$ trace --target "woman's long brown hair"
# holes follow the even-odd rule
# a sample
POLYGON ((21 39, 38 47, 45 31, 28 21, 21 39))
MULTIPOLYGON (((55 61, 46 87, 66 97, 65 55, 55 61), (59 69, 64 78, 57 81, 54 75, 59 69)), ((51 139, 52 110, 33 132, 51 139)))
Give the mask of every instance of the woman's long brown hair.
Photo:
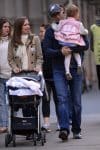
POLYGON ((26 19, 29 19, 26 17, 19 17, 21 18, 17 18, 14 23, 14 29, 12 39, 12 44, 15 46, 19 44, 22 44, 21 39, 22 31, 22 27, 26 19))
POLYGON ((7 18, 4 17, 0 18, 0 39, 2 35, 2 29, 4 24, 8 22, 10 26, 9 25, 10 30, 8 36, 9 38, 11 35, 11 24, 9 20, 7 18))

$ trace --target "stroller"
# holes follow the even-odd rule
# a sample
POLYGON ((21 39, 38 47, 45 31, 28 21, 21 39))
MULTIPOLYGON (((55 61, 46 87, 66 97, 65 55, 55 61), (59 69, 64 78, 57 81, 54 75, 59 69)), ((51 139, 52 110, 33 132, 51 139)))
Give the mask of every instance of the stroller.
POLYGON ((5 136, 5 147, 9 147, 7 146, 12 142, 14 148, 16 145, 16 135, 25 135, 23 136, 31 135, 35 147, 37 144, 37 142, 40 142, 42 146, 43 146, 46 141, 46 137, 45 130, 44 132, 41 128, 40 111, 40 104, 42 97, 43 93, 42 95, 44 85, 43 85, 44 83, 42 75, 37 75, 39 74, 25 71, 20 73, 16 76, 16 75, 12 77, 8 80, 6 85, 7 85, 9 109, 8 133, 5 136))

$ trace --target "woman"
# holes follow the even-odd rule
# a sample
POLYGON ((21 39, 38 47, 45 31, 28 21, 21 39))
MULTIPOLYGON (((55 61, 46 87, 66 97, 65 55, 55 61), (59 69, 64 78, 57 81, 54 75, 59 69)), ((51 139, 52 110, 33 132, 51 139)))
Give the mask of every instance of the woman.
POLYGON ((6 84, 7 78, 8 80, 11 74, 11 69, 8 63, 7 54, 8 56, 8 44, 10 39, 11 31, 11 26, 9 21, 5 18, 0 18, 0 133, 3 133, 7 131, 8 121, 8 114, 6 100, 6 84))
MULTIPOLYGON (((41 43, 40 42, 39 37, 31 33, 31 30, 30 23, 27 17, 21 17, 16 19, 14 25, 14 29, 12 39, 10 43, 9 44, 8 53, 8 57, 9 65, 11 66, 13 75, 14 74, 17 74, 24 70, 24 71, 28 71, 37 72, 41 71, 43 59, 41 47, 41 43)), ((31 115, 32 114, 32 110, 30 113, 31 106, 28 106, 26 104, 26 107, 22 108, 24 118, 25 117, 27 117, 31 115), (28 107, 28 109, 26 108, 28 107)), ((29 140, 31 139, 30 135, 27 135, 26 139, 29 140)))
POLYGON ((22 71, 22 70, 33 71, 39 72, 41 70, 42 62, 42 55, 41 44, 38 36, 35 35, 31 33, 30 23, 28 19, 29 18, 23 17, 15 19, 14 28, 12 39, 10 43, 9 44, 8 53, 8 57, 9 65, 11 66, 13 74, 14 73, 18 73, 22 71))
POLYGON ((40 26, 40 30, 39 34, 41 41, 42 50, 43 54, 43 73, 47 89, 47 95, 45 91, 44 92, 42 100, 42 109, 44 124, 43 123, 43 128, 46 132, 50 132, 51 131, 49 127, 50 127, 50 105, 51 93, 53 94, 53 98, 55 106, 55 107, 57 118, 58 120, 57 109, 57 97, 55 88, 53 80, 52 67, 52 65, 51 58, 45 56, 45 53, 43 45, 44 38, 46 29, 51 25, 48 24, 43 24, 40 26), (48 94, 48 98, 47 96, 48 94))

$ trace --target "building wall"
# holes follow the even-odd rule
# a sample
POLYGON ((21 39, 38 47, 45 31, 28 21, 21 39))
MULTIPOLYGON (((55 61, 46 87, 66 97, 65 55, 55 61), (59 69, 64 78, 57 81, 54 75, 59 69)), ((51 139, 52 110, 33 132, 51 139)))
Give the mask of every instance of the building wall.
POLYGON ((32 21, 34 28, 34 30, 37 34, 38 32, 38 31, 40 24, 44 22, 45 23, 46 23, 49 21, 47 20, 48 16, 47 18, 48 13, 47 15, 48 9, 48 5, 51 3, 57 3, 57 2, 62 4, 67 0, 57 0, 59 1, 53 0, 0 0, 0 17, 5 16, 11 19, 12 20, 14 20, 14 18, 22 16, 28 16, 32 21))
POLYGON ((95 21, 96 9, 99 11, 100 11, 100 0, 68 0, 0 0, 0 17, 5 16, 9 18, 14 18, 16 17, 25 16, 25 15, 29 17, 33 20, 33 24, 36 24, 33 26, 36 26, 43 22, 47 22, 48 21, 47 18, 48 5, 52 3, 68 4, 68 2, 73 2, 79 5, 81 11, 81 15, 82 19, 83 20, 85 25, 86 25, 88 29, 90 25, 95 21), (92 18, 91 16, 92 13, 92 18))
MULTIPOLYGON (((80 7, 81 13, 81 19, 85 26, 89 31, 90 29, 90 25, 94 23, 95 21, 96 15, 99 15, 100 17, 100 0, 0 0, 0 17, 5 16, 11 19, 12 20, 14 20, 14 18, 22 16, 27 16, 31 19, 33 26, 34 32, 38 33, 39 29, 39 26, 43 23, 47 23, 48 21, 48 8, 49 4, 53 3, 68 4, 69 2, 72 3, 72 2, 76 4, 80 7)), ((94 62, 93 55, 90 50, 85 54, 85 62, 84 62, 87 73, 89 80, 93 80, 93 81, 97 80, 96 75, 95 67, 94 62)))
POLYGON ((6 16, 7 17, 11 19, 12 20, 13 20, 17 17, 23 16, 27 16, 32 20, 34 28, 34 31, 37 32, 40 24, 43 22, 44 22, 44 21, 43 5, 42 7, 43 3, 41 2, 45 0, 36 0, 38 1, 34 0, 0 0, 0 17, 6 16))

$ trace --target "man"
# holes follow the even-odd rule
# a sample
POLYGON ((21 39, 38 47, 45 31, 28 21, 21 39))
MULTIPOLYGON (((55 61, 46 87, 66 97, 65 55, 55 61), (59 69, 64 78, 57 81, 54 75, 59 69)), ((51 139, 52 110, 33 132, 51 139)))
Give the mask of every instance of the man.
MULTIPOLYGON (((62 140, 67 140, 70 132, 69 127, 69 103, 68 92, 70 86, 70 90, 72 102, 72 126, 73 138, 78 139, 76 138, 81 138, 81 115, 81 91, 82 79, 82 75, 78 75, 77 72, 77 65, 74 58, 73 59, 72 57, 70 70, 72 75, 72 80, 70 81, 67 80, 65 75, 64 60, 64 55, 71 53, 71 50, 69 48, 65 47, 61 47, 58 42, 54 37, 54 31, 52 27, 53 24, 50 25, 52 26, 48 28, 45 34, 44 44, 45 48, 46 55, 52 59, 52 64, 54 81, 56 89, 58 99, 58 105, 57 105, 59 120, 60 129, 59 136, 62 140)), ((52 4, 54 5, 50 5, 49 12, 49 14, 54 22, 58 24, 60 19, 64 19, 65 15, 64 12, 64 8, 58 4, 52 4)), ((74 48, 75 52, 79 52, 82 54, 83 54, 83 50, 86 50, 88 47, 88 43, 85 39, 86 44, 87 45, 82 47, 78 46, 74 48)))

